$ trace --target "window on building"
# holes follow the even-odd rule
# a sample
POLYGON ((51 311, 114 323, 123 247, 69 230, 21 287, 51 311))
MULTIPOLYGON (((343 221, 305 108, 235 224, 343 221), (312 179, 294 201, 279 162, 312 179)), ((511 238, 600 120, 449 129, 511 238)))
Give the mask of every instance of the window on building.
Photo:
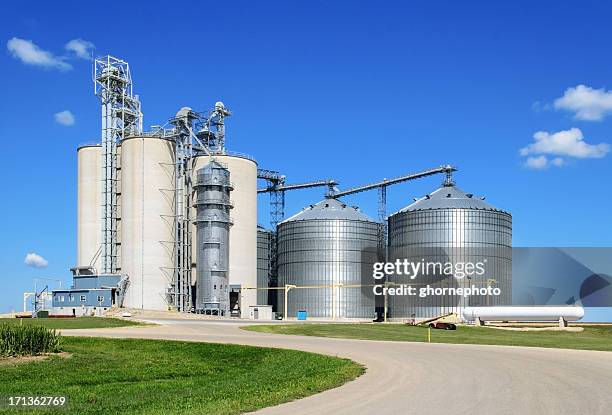
POLYGON ((85 295, 81 295, 80 297, 80 301, 83 302, 87 301, 86 300, 86 296, 85 295))
POLYGON ((97 299, 98 302, 103 302, 104 300, 104 296, 98 296, 97 299))
POLYGON ((66 301, 65 300, 65 297, 62 295, 59 296, 59 301, 62 302, 66 301))
POLYGON ((68 296, 70 302, 74 301, 74 296, 73 294, 69 294, 69 298, 68 296))

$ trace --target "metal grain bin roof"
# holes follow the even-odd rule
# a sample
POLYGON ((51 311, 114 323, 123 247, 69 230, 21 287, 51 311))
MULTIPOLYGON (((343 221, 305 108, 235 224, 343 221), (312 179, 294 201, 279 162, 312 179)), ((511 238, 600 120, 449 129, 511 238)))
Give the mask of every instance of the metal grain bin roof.
POLYGON ((371 222, 376 222, 355 207, 349 206, 335 199, 325 199, 314 205, 310 205, 298 213, 280 223, 310 220, 347 220, 371 222))
POLYGON ((464 209, 485 210, 498 211, 503 212, 502 210, 494 207, 484 201, 485 198, 475 197, 471 194, 465 192, 456 186, 443 186, 438 189, 395 213, 424 210, 443 209, 464 209))

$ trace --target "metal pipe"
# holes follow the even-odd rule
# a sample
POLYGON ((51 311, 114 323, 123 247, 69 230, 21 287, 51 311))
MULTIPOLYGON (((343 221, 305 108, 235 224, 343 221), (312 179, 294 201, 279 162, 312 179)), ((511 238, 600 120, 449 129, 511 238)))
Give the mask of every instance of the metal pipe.
POLYGON ((265 188, 261 188, 256 191, 259 193, 264 193, 274 191, 282 191, 302 189, 314 187, 329 186, 335 186, 339 183, 332 179, 325 179, 311 182, 309 182, 292 184, 275 186, 269 186, 265 188))

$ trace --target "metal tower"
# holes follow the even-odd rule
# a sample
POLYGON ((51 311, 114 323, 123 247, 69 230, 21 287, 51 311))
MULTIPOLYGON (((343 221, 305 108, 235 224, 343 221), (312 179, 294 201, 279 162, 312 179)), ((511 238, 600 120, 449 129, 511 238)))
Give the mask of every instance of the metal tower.
POLYGON ((270 193, 270 224, 272 228, 272 233, 270 243, 269 285, 274 287, 277 286, 277 280, 278 260, 277 255, 278 247, 277 230, 278 224, 284 219, 285 195, 285 191, 317 187, 328 186, 328 193, 335 192, 338 182, 332 179, 327 179, 305 183, 285 184, 285 176, 275 171, 258 169, 258 178, 266 181, 267 187, 256 190, 259 193, 270 193))
POLYGON ((328 186, 328 194, 333 193, 336 189, 338 182, 332 179, 326 179, 310 182, 290 184, 285 184, 285 176, 275 171, 258 169, 258 178, 266 181, 268 185, 264 188, 258 188, 257 193, 270 193, 270 224, 273 231, 284 218, 285 194, 286 191, 317 187, 328 186))
POLYGON ((94 87, 94 93, 101 99, 102 119, 101 128, 102 160, 102 182, 101 191, 102 195, 101 218, 101 268, 100 273, 116 273, 120 267, 118 263, 118 249, 119 243, 117 235, 118 223, 118 199, 119 161, 117 155, 117 144, 124 138, 132 134, 139 134, 142 130, 142 117, 141 106, 138 96, 133 94, 133 86, 128 63, 120 59, 108 55, 94 61, 93 75, 94 87))
POLYGON ((229 283, 229 237, 231 224, 230 211, 233 207, 230 198, 230 193, 233 189, 230 179, 230 172, 225 166, 216 161, 212 161, 197 171, 197 181, 195 186, 197 190, 196 204, 197 216, 195 221, 197 228, 197 249, 198 257, 197 280, 197 292, 195 310, 199 313, 222 316, 229 316, 230 312, 229 283))
POLYGON ((211 154, 225 154, 225 117, 232 115, 222 102, 215 102, 215 106, 204 118, 200 114, 201 127, 196 134, 198 138, 211 154))
POLYGON ((174 267, 173 272, 173 288, 170 293, 173 305, 178 311, 189 312, 193 309, 192 298, 192 271, 193 253, 192 240, 194 218, 191 211, 194 204, 193 196, 194 192, 193 177, 194 157, 201 154, 209 155, 225 154, 225 117, 230 116, 231 112, 226 108, 222 102, 217 102, 212 110, 205 113, 194 112, 190 107, 182 107, 169 122, 174 128, 162 131, 162 136, 174 141, 175 155, 174 176, 175 184, 174 207, 174 218, 175 237, 173 244, 174 267))
POLYGON ((258 193, 269 192, 270 194, 270 225, 273 231, 274 233, 278 224, 283 218, 284 214, 284 192, 277 189, 285 184, 285 176, 280 174, 279 172, 262 169, 258 169, 257 173, 259 179, 262 179, 266 181, 267 187, 263 189, 258 189, 258 193))
POLYGON ((169 122, 174 125, 173 133, 175 154, 174 177, 175 184, 174 207, 174 222, 175 236, 173 250, 174 259, 173 280, 174 289, 173 304, 177 310, 187 312, 191 310, 191 284, 192 262, 192 225, 191 211, 193 190, 192 179, 192 168, 193 148, 192 143, 193 125, 197 115, 189 107, 183 107, 177 112, 176 117, 169 122))

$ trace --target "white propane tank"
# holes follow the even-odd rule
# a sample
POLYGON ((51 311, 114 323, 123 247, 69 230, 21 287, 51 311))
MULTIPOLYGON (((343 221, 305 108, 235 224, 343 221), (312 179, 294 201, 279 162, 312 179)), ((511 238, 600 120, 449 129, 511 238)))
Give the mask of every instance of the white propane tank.
POLYGON ((547 321, 558 321, 561 317, 566 321, 579 321, 584 315, 584 311, 583 307, 577 306, 499 306, 497 307, 466 307, 463 311, 463 318, 468 321, 474 321, 478 318, 482 321, 530 321, 534 322, 547 321))

